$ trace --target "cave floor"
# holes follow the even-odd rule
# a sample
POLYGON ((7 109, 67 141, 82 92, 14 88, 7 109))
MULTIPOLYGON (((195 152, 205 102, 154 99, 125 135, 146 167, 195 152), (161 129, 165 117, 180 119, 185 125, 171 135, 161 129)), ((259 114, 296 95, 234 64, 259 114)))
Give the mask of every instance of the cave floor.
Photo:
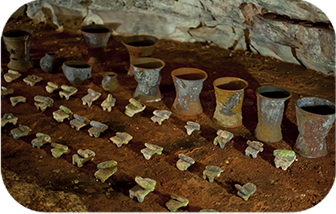
MULTIPOLYGON (((7 83, 1 78, 2 86, 15 89, 14 96, 25 96, 27 101, 12 107, 8 96, 1 101, 2 114, 12 113, 19 118, 17 125, 6 125, 1 131, 1 166, 3 180, 10 194, 21 204, 30 209, 40 211, 122 211, 167 212, 166 204, 170 199, 170 195, 174 193, 184 196, 190 201, 188 205, 178 211, 198 212, 202 209, 212 209, 225 212, 231 211, 298 211, 308 209, 319 203, 327 195, 333 184, 335 175, 335 126, 326 137, 328 154, 324 157, 315 159, 305 158, 297 155, 297 160, 285 171, 275 168, 273 150, 278 149, 292 149, 298 135, 295 111, 295 101, 304 96, 317 96, 335 102, 335 79, 304 67, 246 51, 225 50, 215 45, 206 43, 184 43, 160 39, 151 57, 162 59, 165 63, 160 88, 163 95, 162 102, 148 103, 145 111, 130 118, 124 114, 125 108, 135 89, 137 84, 134 78, 126 75, 129 64, 128 52, 121 42, 122 36, 111 36, 106 51, 108 61, 93 65, 92 77, 83 84, 77 87, 79 91, 68 100, 59 98, 57 91, 51 94, 46 92, 45 87, 48 81, 56 83, 70 85, 59 66, 58 73, 48 74, 39 69, 39 60, 48 52, 55 52, 61 60, 82 60, 87 53, 87 47, 82 35, 71 32, 58 33, 50 26, 42 24, 33 24, 29 18, 22 18, 9 20, 4 30, 25 28, 33 30, 30 53, 31 59, 36 65, 12 83, 7 83), (285 111, 282 124, 283 141, 275 143, 264 143, 264 150, 255 159, 245 156, 246 140, 256 140, 253 134, 258 121, 257 112, 256 89, 263 85, 275 85, 289 89, 292 94, 285 111), (212 143, 218 129, 224 129, 212 121, 216 103, 212 82, 218 77, 233 76, 245 79, 250 84, 246 90, 243 105, 243 126, 228 129, 236 136, 222 149, 212 143), (194 67, 206 71, 208 75, 203 87, 200 97, 204 113, 191 118, 174 114, 160 126, 151 121, 153 109, 171 109, 176 93, 170 72, 179 67, 194 67), (65 105, 74 113, 107 124, 109 128, 98 138, 91 138, 88 133, 89 125, 78 131, 71 128, 68 119, 61 123, 53 119, 52 114, 61 105, 65 105), (119 88, 111 94, 116 98, 116 105, 111 112, 103 111, 100 105, 109 93, 102 89, 101 82, 106 71, 113 71, 118 74, 119 88), (51 145, 47 144, 40 149, 33 148, 31 142, 37 132, 49 134, 54 142, 69 146, 72 152, 57 159, 51 155, 51 145), (134 179, 137 175, 157 181, 155 190, 147 195, 143 203, 129 198, 129 190, 136 185, 134 179), (97 170, 97 163, 114 159, 117 163, 118 171, 104 183, 95 180, 94 174, 97 170), (97 157, 80 168, 72 164, 72 156, 79 149, 92 149, 97 157), (258 190, 246 202, 238 196, 234 184, 254 183, 258 190), (33 97, 37 95, 49 96, 55 100, 54 105, 43 112, 35 109, 33 97), (140 152, 146 142, 164 147, 162 155, 155 155, 147 161, 140 152), (225 170, 212 183, 203 179, 203 171, 207 165, 219 166, 225 170), (108 139, 118 132, 126 132, 132 135, 133 139, 130 143, 119 148, 108 139), (196 163, 184 171, 179 171, 175 166, 180 152, 195 159, 196 163), (100 92, 102 96, 90 107, 82 105, 81 98, 86 95, 88 87, 100 92), (32 129, 31 135, 14 140, 10 133, 18 124, 27 125, 32 129), (191 136, 187 135, 184 126, 189 119, 202 125, 200 131, 194 131, 191 136), (39 76, 44 79, 31 88, 21 80, 30 74, 39 76)), ((2 67, 5 74, 8 70, 6 65, 9 61, 8 53, 2 48, 2 67)))

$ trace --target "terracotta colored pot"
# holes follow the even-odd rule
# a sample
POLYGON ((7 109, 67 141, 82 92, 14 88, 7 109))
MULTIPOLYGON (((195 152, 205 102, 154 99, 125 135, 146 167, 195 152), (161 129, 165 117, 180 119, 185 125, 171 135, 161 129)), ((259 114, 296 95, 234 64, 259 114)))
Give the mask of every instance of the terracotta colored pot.
MULTIPOLYGON (((159 39, 153 36, 145 35, 135 35, 137 36, 133 36, 123 39, 122 43, 127 49, 129 53, 130 58, 130 62, 137 58, 142 57, 149 57, 151 56, 155 46, 159 39)), ((131 63, 130 63, 130 67, 127 74, 133 77, 134 73, 131 63)))
POLYGON ((284 110, 285 105, 285 101, 291 97, 291 92, 285 88, 274 86, 262 86, 257 89, 257 94, 258 116, 258 122, 257 126, 255 130, 255 136, 260 140, 266 142, 277 142, 282 139, 282 135, 281 126, 284 110))
POLYGON ((213 118, 214 122, 224 127, 232 128, 242 125, 242 107, 244 96, 244 89, 248 86, 248 82, 242 79, 235 77, 223 77, 215 80, 213 83, 215 91, 216 101, 216 107, 213 118))
POLYGON ((136 99, 143 102, 157 102, 161 100, 162 96, 159 87, 161 80, 161 75, 160 73, 165 64, 162 60, 148 57, 141 57, 130 61, 133 68, 134 72, 135 79, 138 83, 137 87, 133 96, 136 99))
POLYGON ((117 89, 118 85, 117 73, 113 72, 106 72, 105 75, 105 77, 102 81, 102 86, 105 91, 113 92, 114 91, 117 89))
POLYGON ((203 86, 203 82, 207 79, 208 76, 206 72, 202 70, 194 68, 181 68, 173 70, 171 74, 175 85, 176 91, 176 97, 172 106, 172 112, 183 115, 189 115, 191 116, 201 114, 203 110, 199 97, 203 86))
POLYGON ((29 53, 30 49, 30 44, 31 32, 30 30, 22 29, 17 29, 15 30, 10 30, 3 33, 3 39, 5 43, 7 50, 10 54, 10 61, 7 66, 10 70, 11 69, 18 71, 24 71, 34 66, 30 59, 29 53))
POLYGON ((83 83, 86 79, 91 78, 91 74, 92 68, 88 63, 80 61, 67 61, 63 63, 62 68, 64 74, 70 83, 74 85, 79 85, 83 83))
POLYGON ((93 63, 104 62, 107 58, 106 59, 105 49, 111 35, 111 30, 107 27, 103 25, 97 25, 93 24, 91 25, 85 26, 81 28, 81 32, 87 44, 88 48, 88 54, 86 58, 89 63, 93 63))
POLYGON ((294 146, 294 151, 300 155, 304 157, 311 158, 316 158, 321 157, 327 155, 327 150, 326 137, 333 125, 335 120, 335 104, 325 99, 314 97, 305 97, 300 99, 296 103, 296 111, 297 123, 299 131, 299 135, 294 146))

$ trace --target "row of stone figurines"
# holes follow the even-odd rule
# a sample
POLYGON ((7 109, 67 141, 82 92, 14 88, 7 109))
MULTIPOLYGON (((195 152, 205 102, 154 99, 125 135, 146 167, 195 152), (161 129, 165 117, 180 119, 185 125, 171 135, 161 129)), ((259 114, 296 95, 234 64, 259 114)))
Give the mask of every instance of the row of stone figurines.
MULTIPOLYGON (((327 155, 326 142, 325 138, 332 127, 335 119, 335 104, 325 99, 314 97, 305 97, 296 101, 296 112, 299 135, 294 148, 301 156, 315 158, 327 155)), ((161 79, 160 72, 165 64, 162 60, 150 57, 158 40, 155 36, 139 35, 126 38, 122 42, 126 47, 130 56, 130 68, 127 74, 134 75, 138 84, 133 97, 143 102, 156 102, 161 100, 162 96, 159 87, 161 79)), ((285 101, 291 97, 291 92, 284 88, 275 86, 263 86, 257 89, 258 109, 258 122, 255 134, 258 139, 265 142, 276 142, 282 140, 281 124, 284 111, 285 101)), ((217 124, 227 128, 236 127, 242 125, 242 109, 244 90, 249 84, 244 80, 236 77, 224 77, 216 79, 213 83, 215 89, 216 107, 213 119, 217 124)), ((199 98, 207 73, 199 69, 193 68, 178 68, 171 73, 176 89, 176 97, 172 107, 173 112, 184 115, 196 115, 202 113, 203 109, 199 98)), ((12 30, 4 32, 3 36, 7 49, 11 54, 11 60, 7 67, 16 70, 24 70, 32 66, 29 60, 29 40, 31 33, 27 30, 12 30)), ((87 59, 89 63, 106 61, 105 48, 111 33, 110 29, 102 25, 90 25, 81 28, 82 33, 89 48, 87 59)), ((66 61, 62 67, 66 78, 74 85, 82 84, 86 79, 91 77, 91 68, 90 64, 78 61, 66 61)), ((108 72, 102 82, 103 88, 111 92, 115 90, 118 84, 115 73, 108 72)), ((54 66, 42 58, 40 62, 41 69, 51 73, 54 66)), ((49 57, 53 58, 54 54, 46 54, 49 57)))

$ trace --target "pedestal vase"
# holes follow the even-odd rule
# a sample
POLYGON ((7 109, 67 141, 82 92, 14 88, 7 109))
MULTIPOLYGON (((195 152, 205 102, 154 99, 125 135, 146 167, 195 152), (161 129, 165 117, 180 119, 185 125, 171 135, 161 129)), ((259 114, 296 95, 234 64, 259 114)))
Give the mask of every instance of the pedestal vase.
POLYGON ((333 125, 335 120, 335 104, 325 99, 314 97, 305 97, 297 100, 295 108, 296 108, 297 126, 298 124, 299 135, 294 146, 294 151, 300 155, 304 157, 311 158, 315 158, 322 157, 327 155, 327 146, 326 137, 333 125))
POLYGON ((30 44, 31 32, 30 30, 22 29, 17 29, 15 30, 10 30, 3 33, 3 39, 8 52, 10 53, 10 61, 7 66, 10 70, 11 69, 18 71, 22 71, 21 72, 33 67, 33 63, 30 60, 30 54, 29 56, 30 48, 30 44))
POLYGON ((165 64, 162 60, 148 57, 143 57, 135 59, 131 62, 132 67, 134 71, 134 77, 138 84, 133 97, 138 100, 142 102, 157 102, 161 100, 162 96, 159 87, 161 80, 161 71, 165 64))
POLYGON ((244 96, 244 89, 249 85, 245 80, 235 77, 223 77, 215 80, 213 83, 215 91, 216 101, 216 106, 213 118, 213 121, 219 125, 229 128, 237 127, 242 125, 242 107, 244 96))
POLYGON ((255 136, 260 140, 266 142, 277 142, 281 140, 282 136, 281 125, 283 117, 285 105, 285 101, 291 97, 291 92, 285 88, 274 86, 263 86, 257 89, 257 95, 258 117, 258 122, 257 126, 255 130, 255 136))
POLYGON ((176 91, 176 97, 172 106, 172 111, 177 114, 193 116, 202 113, 203 111, 199 96, 203 87, 203 83, 207 78, 208 76, 206 72, 202 70, 194 68, 181 68, 173 70, 171 74, 175 85, 176 91))
POLYGON ((145 35, 137 35, 129 37, 125 38, 122 42, 123 44, 126 48, 129 53, 130 59, 130 66, 127 74, 133 77, 134 73, 131 63, 134 59, 141 57, 149 57, 151 56, 155 46, 159 39, 153 36, 145 35))
POLYGON ((85 40, 88 47, 88 53, 86 57, 87 62, 92 63, 97 63, 106 61, 106 58, 105 49, 112 32, 109 28, 103 25, 97 25, 93 24, 91 25, 85 26, 81 28, 81 32, 85 40))

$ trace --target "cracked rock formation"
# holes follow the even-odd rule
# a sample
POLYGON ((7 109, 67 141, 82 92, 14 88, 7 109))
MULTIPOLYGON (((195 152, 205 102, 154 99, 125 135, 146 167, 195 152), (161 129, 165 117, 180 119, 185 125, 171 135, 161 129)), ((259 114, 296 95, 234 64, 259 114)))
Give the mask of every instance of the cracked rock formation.
POLYGON ((271 56, 284 61, 302 65, 308 68, 316 70, 328 75, 335 75, 335 34, 332 26, 327 16, 318 8, 308 2, 297 0, 284 0, 280 1, 270 0, 202 0, 191 1, 187 0, 163 0, 159 1, 147 0, 47 0, 37 0, 27 4, 27 15, 36 22, 43 22, 56 25, 59 32, 65 29, 78 30, 81 26, 91 24, 103 24, 113 29, 113 34, 127 36, 138 34, 148 34, 161 38, 192 42, 197 41, 205 41, 214 43, 221 47, 229 49, 244 49, 259 53, 266 56, 271 56))

